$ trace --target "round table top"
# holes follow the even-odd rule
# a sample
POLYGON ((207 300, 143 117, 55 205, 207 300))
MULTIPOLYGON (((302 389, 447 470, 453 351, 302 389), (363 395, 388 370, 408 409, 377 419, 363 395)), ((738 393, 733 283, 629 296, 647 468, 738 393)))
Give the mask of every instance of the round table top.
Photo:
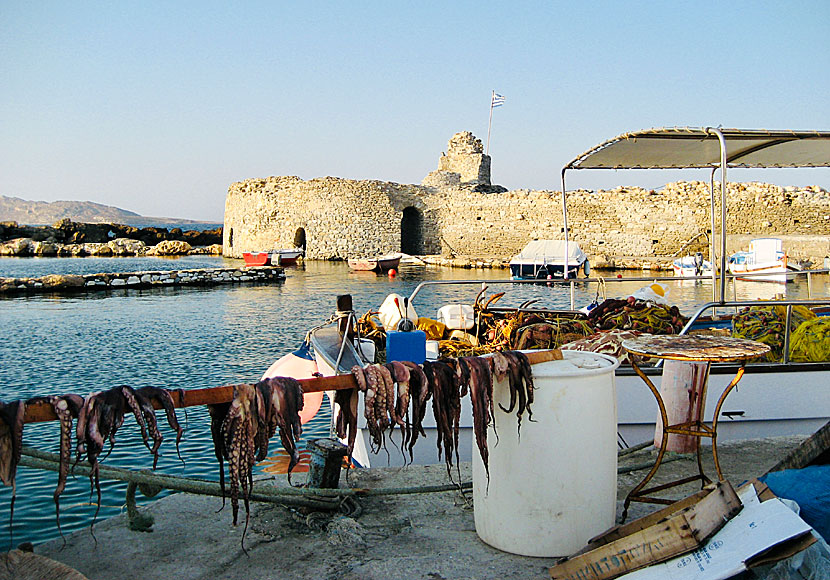
POLYGON ((771 349, 768 345, 755 341, 733 337, 702 335, 645 335, 631 339, 627 339, 622 342, 622 347, 633 354, 651 358, 707 362, 718 362, 741 361, 757 357, 766 354, 771 349))

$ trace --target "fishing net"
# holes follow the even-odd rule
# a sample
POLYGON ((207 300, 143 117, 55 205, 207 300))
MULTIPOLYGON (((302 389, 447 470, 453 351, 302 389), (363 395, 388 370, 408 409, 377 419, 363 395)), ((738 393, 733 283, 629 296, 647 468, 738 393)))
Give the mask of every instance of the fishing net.
POLYGON ((795 362, 825 362, 830 361, 830 318, 822 317, 816 317, 801 323, 791 336, 790 341, 790 359, 795 362))
MULTIPOLYGON (((786 306, 751 306, 743 309, 732 318, 732 335, 738 337, 756 341, 770 346, 770 352, 762 360, 773 362, 783 361, 783 356, 785 336, 786 306)), ((793 306, 790 327, 791 332, 804 322, 815 317, 814 313, 802 306, 793 306)))

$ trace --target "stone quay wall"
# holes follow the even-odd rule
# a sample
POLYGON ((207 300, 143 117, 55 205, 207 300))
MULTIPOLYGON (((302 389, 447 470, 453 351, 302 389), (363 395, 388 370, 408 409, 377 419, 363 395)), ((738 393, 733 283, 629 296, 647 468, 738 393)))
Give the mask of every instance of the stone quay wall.
MULTIPOLYGON (((245 180, 231 185, 226 200, 223 252, 227 257, 241 257, 242 252, 303 245, 308 259, 337 259, 394 252, 451 257, 493 258, 494 262, 507 260, 533 239, 561 239, 563 235, 562 199, 560 191, 511 190, 490 184, 490 157, 481 153, 480 141, 467 132, 454 135, 437 168, 418 185, 328 177, 304 181, 295 176, 245 180)), ((627 187, 596 191, 577 190, 567 192, 569 235, 589 254, 592 265, 620 266, 623 257, 649 261, 700 251, 707 255, 711 225, 708 182, 683 180, 655 190, 627 187)), ((781 237, 790 256, 821 265, 824 257, 830 255, 830 193, 819 187, 786 187, 757 182, 728 184, 727 211, 728 252, 744 249, 751 237, 781 237)), ((716 183, 716 213, 718 225, 720 189, 716 183)))
POLYGON ((0 295, 20 293, 49 293, 127 289, 140 289, 160 287, 201 286, 213 286, 223 284, 243 284, 270 283, 285 279, 284 269, 278 267, 256 267, 252 268, 219 268, 170 271, 147 271, 128 273, 102 273, 86 275, 51 275, 35 278, 0 278, 0 295))

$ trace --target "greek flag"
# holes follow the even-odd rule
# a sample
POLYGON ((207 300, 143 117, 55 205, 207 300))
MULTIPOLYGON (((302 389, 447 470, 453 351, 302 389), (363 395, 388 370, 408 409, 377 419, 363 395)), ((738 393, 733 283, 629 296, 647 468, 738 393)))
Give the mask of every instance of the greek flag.
POLYGON ((505 97, 502 95, 493 92, 491 104, 491 108, 493 108, 498 107, 503 105, 505 101, 505 97))

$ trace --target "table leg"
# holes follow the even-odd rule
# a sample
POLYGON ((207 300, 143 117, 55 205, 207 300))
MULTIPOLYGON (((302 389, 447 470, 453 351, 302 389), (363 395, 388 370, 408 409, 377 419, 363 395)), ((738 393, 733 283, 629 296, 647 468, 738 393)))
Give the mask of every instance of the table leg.
POLYGON ((728 395, 736 386, 745 372, 745 367, 746 361, 744 360, 735 376, 722 393, 715 408, 712 426, 712 448, 715 467, 719 480, 723 480, 723 477, 719 462, 717 451, 717 427, 721 409, 728 395))
POLYGON ((632 500, 646 485, 655 475, 662 461, 668 441, 668 420, 665 406, 659 391, 631 357, 631 364, 637 375, 645 382, 652 392, 658 404, 663 426, 661 443, 659 447, 658 455, 652 468, 643 480, 633 489, 629 493, 626 497, 623 508, 622 517, 622 523, 626 520, 629 506, 632 500))

